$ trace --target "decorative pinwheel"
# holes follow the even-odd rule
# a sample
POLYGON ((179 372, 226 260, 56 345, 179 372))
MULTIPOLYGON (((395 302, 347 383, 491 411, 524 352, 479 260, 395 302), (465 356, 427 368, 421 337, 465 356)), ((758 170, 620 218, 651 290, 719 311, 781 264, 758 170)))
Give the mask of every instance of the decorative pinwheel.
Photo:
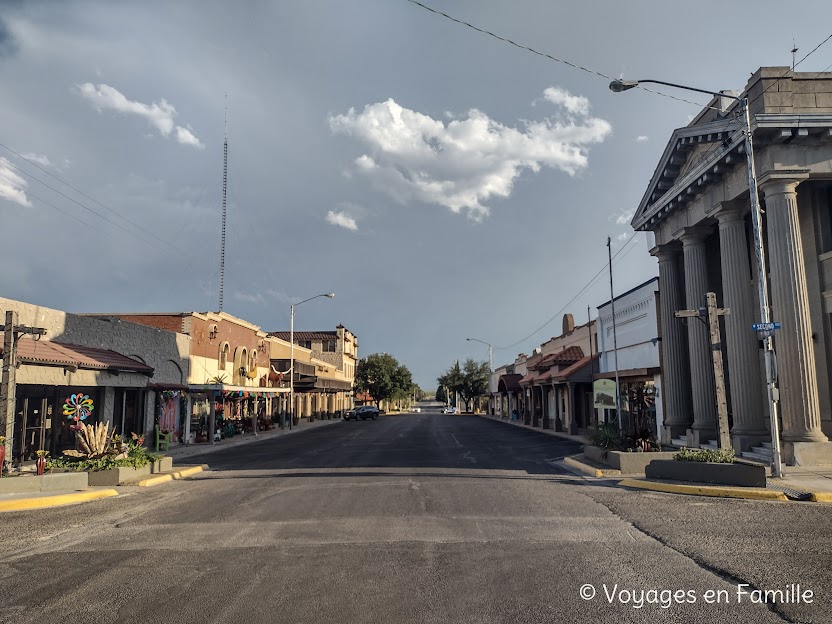
POLYGON ((63 407, 63 414, 69 419, 75 422, 76 424, 90 416, 94 408, 92 399, 87 395, 81 393, 77 393, 66 398, 63 407))

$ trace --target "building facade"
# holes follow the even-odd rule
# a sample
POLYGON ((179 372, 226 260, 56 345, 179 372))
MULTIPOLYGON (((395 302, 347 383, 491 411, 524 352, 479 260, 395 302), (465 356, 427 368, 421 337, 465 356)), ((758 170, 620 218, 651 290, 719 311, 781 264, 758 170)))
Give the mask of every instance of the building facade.
MULTIPOLYGON (((633 228, 653 232, 660 276, 663 377, 666 412, 663 429, 664 442, 683 435, 689 445, 699 446, 716 437, 717 424, 715 395, 708 332, 701 322, 683 322, 674 315, 675 311, 704 307, 706 292, 715 292, 720 305, 731 310, 724 320, 724 342, 732 441, 738 451, 770 440, 769 407, 761 342, 750 326, 762 319, 758 299, 758 250, 751 221, 745 138, 736 100, 717 96, 689 125, 674 131, 632 221, 633 228)), ((832 73, 796 73, 785 67, 763 67, 751 76, 742 95, 749 98, 758 186, 764 212, 762 228, 770 284, 772 317, 783 327, 775 333, 781 426, 785 462, 805 464, 832 463, 832 452, 827 437, 832 431, 832 206, 832 73)))
MULTIPOLYGON (((623 433, 636 439, 659 438, 663 426, 664 412, 662 406, 661 357, 661 334, 659 324, 659 279, 656 277, 614 298, 615 324, 613 328, 613 302, 609 301, 598 306, 598 367, 594 378, 615 380, 617 370, 620 387, 619 394, 622 415, 623 433)), ((615 409, 603 409, 598 421, 612 422, 616 419, 615 409)))

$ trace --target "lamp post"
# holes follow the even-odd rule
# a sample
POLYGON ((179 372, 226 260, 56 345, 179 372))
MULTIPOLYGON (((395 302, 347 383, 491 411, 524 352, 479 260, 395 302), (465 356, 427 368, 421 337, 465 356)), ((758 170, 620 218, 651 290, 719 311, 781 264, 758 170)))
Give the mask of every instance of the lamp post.
MULTIPOLYGON (((748 180, 758 278, 758 297, 762 323, 771 323, 764 241, 762 237, 762 214, 759 202, 753 147, 753 141, 748 98, 666 82, 655 80, 613 80, 608 87, 614 92, 622 92, 636 87, 641 83, 649 83, 658 84, 719 97, 727 97, 737 101, 740 105, 743 128, 745 135, 745 147, 748 180)), ((772 336, 768 335, 763 340, 771 429, 773 456, 773 472, 775 477, 782 477, 782 472, 778 414, 779 391, 777 387, 776 370, 776 356, 772 336)))
POLYGON ((478 342, 487 346, 489 350, 489 360, 490 372, 493 372, 493 363, 492 354, 493 348, 491 344, 474 338, 466 338, 467 341, 471 341, 478 342))
POLYGON ((302 304, 320 297, 334 298, 334 293, 329 293, 321 294, 311 297, 296 304, 291 304, 290 311, 290 366, 289 370, 290 378, 289 409, 289 416, 293 424, 294 412, 294 338, 294 313, 295 307, 302 304))

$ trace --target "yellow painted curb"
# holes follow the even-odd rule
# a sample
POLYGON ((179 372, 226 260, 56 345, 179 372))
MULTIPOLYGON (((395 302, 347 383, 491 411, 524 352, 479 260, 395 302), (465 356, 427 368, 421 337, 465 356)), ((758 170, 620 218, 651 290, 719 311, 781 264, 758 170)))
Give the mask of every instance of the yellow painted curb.
POLYGON ((589 476, 598 477, 604 476, 603 470, 590 466, 570 457, 565 457, 563 460, 564 463, 589 476))
POLYGON ((39 508, 43 508, 67 505, 91 501, 114 496, 118 496, 118 492, 112 489, 103 490, 81 491, 69 494, 64 494, 48 496, 40 496, 29 498, 24 498, 4 501, 0 501, 0 512, 11 511, 18 511, 39 508))
POLYGON ((623 479, 617 484, 622 486, 671 493, 704 496, 738 498, 758 500, 768 500, 785 501, 789 500, 783 492, 758 488, 746 488, 714 486, 687 485, 646 481, 634 479, 623 479))
POLYGON ((832 503, 832 493, 826 492, 812 492, 810 498, 811 501, 815 502, 819 502, 832 503))
POLYGON ((140 487, 150 487, 174 480, 182 479, 193 475, 203 471, 204 467, 202 466, 193 466, 178 471, 149 477, 136 482, 136 485, 140 487))

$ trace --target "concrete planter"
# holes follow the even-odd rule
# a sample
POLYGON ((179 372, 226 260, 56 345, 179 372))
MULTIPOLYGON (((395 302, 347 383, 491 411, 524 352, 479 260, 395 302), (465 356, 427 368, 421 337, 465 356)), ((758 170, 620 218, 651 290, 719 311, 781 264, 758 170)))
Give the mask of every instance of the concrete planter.
POLYGON ((644 474, 646 466, 655 460, 671 460, 676 451, 662 452, 632 452, 608 450, 597 446, 585 445, 583 448, 585 456, 595 462, 604 464, 619 470, 624 474, 644 474))
POLYGON ((89 477, 88 481, 90 486, 112 486, 121 484, 138 479, 151 474, 151 465, 147 465, 141 468, 121 467, 106 470, 94 471, 87 473, 89 477))
POLYGON ((172 457, 165 456, 160 459, 154 462, 152 466, 151 471, 153 474, 172 471, 172 457))
POLYGON ((699 462, 668 460, 655 460, 646 466, 646 478, 679 481, 684 481, 722 485, 766 488, 766 468, 761 465, 738 463, 729 464, 721 463, 699 462))
POLYGON ((41 476, 28 475, 0 478, 0 494, 10 494, 44 492, 79 490, 85 489, 89 486, 87 473, 81 472, 63 472, 59 473, 48 473, 41 476))

